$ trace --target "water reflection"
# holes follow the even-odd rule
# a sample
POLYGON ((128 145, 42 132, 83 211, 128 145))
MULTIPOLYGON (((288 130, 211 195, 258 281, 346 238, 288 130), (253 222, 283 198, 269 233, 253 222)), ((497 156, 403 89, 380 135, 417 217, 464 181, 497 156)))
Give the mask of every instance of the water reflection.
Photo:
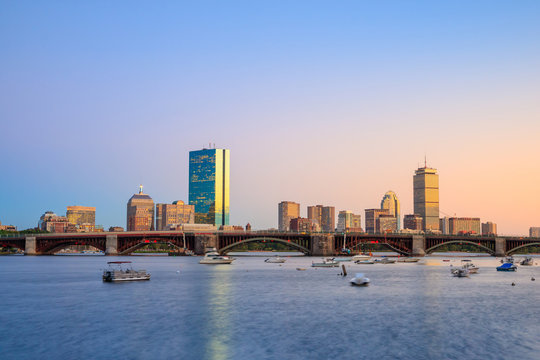
POLYGON ((205 352, 207 359, 217 360, 230 359, 230 341, 231 327, 230 314, 231 310, 230 306, 231 270, 231 265, 213 265, 211 279, 209 285, 210 290, 209 295, 208 311, 210 316, 208 327, 207 342, 205 352))

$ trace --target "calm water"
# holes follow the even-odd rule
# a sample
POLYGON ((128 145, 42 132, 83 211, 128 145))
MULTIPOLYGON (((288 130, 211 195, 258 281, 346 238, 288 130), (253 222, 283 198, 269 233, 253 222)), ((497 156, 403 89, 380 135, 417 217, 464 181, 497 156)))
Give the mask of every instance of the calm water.
MULTIPOLYGON (((267 264, 262 257, 240 257, 231 265, 200 265, 197 257, 130 257, 136 268, 146 268, 152 275, 151 281, 114 284, 101 282, 101 270, 112 257, 58 257, 2 256, 0 260, 1 309, 0 314, 0 358, 8 359, 272 359, 540 359, 540 266, 520 267, 517 273, 496 273, 495 266, 499 264, 495 258, 473 259, 481 267, 480 273, 469 278, 450 277, 449 264, 430 259, 431 266, 414 264, 364 265, 347 264, 349 273, 364 272, 373 282, 368 288, 351 287, 346 279, 337 275, 341 269, 318 269, 309 267, 314 258, 299 257, 289 258, 285 264, 267 264), (306 267, 307 271, 297 271, 296 267, 306 267), (537 281, 530 281, 533 273, 537 281)), ((454 259, 450 264, 459 265, 459 259, 454 259)))

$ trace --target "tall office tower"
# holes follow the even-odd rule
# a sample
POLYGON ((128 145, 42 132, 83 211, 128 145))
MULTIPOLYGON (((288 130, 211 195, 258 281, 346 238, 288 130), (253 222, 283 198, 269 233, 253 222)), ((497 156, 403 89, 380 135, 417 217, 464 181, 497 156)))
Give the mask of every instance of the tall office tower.
POLYGON ((141 184, 139 193, 132 196, 127 203, 127 231, 145 231, 154 230, 154 203, 152 199, 149 195, 143 193, 141 184))
POLYGON ((344 232, 362 232, 361 219, 361 215, 357 215, 349 211, 340 211, 338 215, 337 231, 344 232))
POLYGON ((329 232, 335 232, 335 207, 329 206, 317 205, 315 206, 308 206, 308 218, 314 223, 318 223, 322 231, 329 232))
POLYGON ((176 225, 191 224, 195 223, 195 216, 194 205, 187 205, 182 201, 178 200, 173 202, 172 204, 156 204, 156 229, 161 231, 165 230, 169 230, 171 225, 176 225))
POLYGON ((291 219, 300 217, 300 204, 293 202, 287 201, 283 201, 278 204, 278 227, 279 231, 290 231, 290 223, 291 219))
POLYGON ((420 215, 423 220, 424 231, 439 231, 439 178, 436 169, 430 168, 429 169, 426 164, 423 168, 418 168, 415 172, 413 179, 414 199, 414 213, 420 215))
POLYGON ((482 235, 490 236, 493 235, 497 235, 497 226, 495 223, 489 222, 485 222, 487 223, 482 223, 482 235))
POLYGON ((75 206, 67 206, 66 216, 69 223, 76 226, 79 231, 94 231, 95 227, 95 207, 75 206))
POLYGON ((396 195, 393 191, 389 191, 385 193, 385 194, 381 202, 381 209, 387 209, 389 215, 396 217, 396 225, 398 232, 401 228, 400 211, 400 203, 396 195))
POLYGON ((422 217, 416 214, 409 214, 404 216, 404 229, 419 231, 423 231, 423 221, 422 217))
POLYGON ((380 215, 389 215, 387 209, 365 209, 365 231, 368 233, 372 234, 376 233, 377 229, 377 220, 380 215))
POLYGON ((530 227, 529 232, 529 237, 540 238, 540 227, 530 227))
POLYGON ((199 224, 211 224, 216 226, 229 225, 229 196, 230 174, 230 151, 227 149, 204 149, 196 151, 189 152, 189 205, 194 205, 195 211, 195 222, 199 224))
POLYGON ((480 234, 480 218, 464 218, 450 217, 449 220, 449 233, 453 235, 466 234, 480 234))

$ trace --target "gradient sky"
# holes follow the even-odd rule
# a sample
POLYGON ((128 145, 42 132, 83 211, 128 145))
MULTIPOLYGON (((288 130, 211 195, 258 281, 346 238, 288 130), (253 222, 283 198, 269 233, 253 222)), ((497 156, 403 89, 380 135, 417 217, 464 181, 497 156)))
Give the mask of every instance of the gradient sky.
POLYGON ((427 154, 428 164, 440 170, 440 215, 472 216, 497 223, 502 234, 527 234, 530 226, 540 226, 540 1, 169 1, 0 1, 0 124, 1 131, 0 222, 24 228, 33 227, 47 209, 64 215, 67 205, 95 206, 97 224, 126 226, 126 203, 141 183, 156 202, 188 201, 188 152, 213 143, 231 150, 231 223, 264 228, 277 227, 277 205, 282 199, 300 202, 303 217, 308 205, 323 204, 364 214, 364 209, 378 207, 385 192, 393 189, 401 200, 403 214, 412 212, 412 175, 427 154))

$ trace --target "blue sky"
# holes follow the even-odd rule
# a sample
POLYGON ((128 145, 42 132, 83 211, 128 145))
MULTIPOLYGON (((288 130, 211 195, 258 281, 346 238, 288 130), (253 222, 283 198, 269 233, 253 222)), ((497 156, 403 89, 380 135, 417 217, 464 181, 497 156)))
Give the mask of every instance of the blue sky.
POLYGON ((149 2, 1 1, 0 6, 0 66, 0 106, 2 175, 0 179, 0 222, 24 228, 33 226, 46 209, 65 214, 66 205, 96 206, 98 224, 125 226, 125 205, 141 183, 156 202, 187 201, 188 152, 211 143, 231 149, 231 222, 243 225, 249 221, 258 229, 277 226, 277 203, 285 199, 301 202, 303 214, 307 205, 326 204, 363 214, 363 209, 378 206, 385 191, 392 189, 399 195, 404 213, 412 212, 412 174, 425 155, 441 176, 441 210, 448 215, 475 216, 498 223, 501 233, 525 234, 530 226, 540 226, 540 166, 538 162, 540 126, 540 3, 536 1, 376 1, 243 1, 149 2))

